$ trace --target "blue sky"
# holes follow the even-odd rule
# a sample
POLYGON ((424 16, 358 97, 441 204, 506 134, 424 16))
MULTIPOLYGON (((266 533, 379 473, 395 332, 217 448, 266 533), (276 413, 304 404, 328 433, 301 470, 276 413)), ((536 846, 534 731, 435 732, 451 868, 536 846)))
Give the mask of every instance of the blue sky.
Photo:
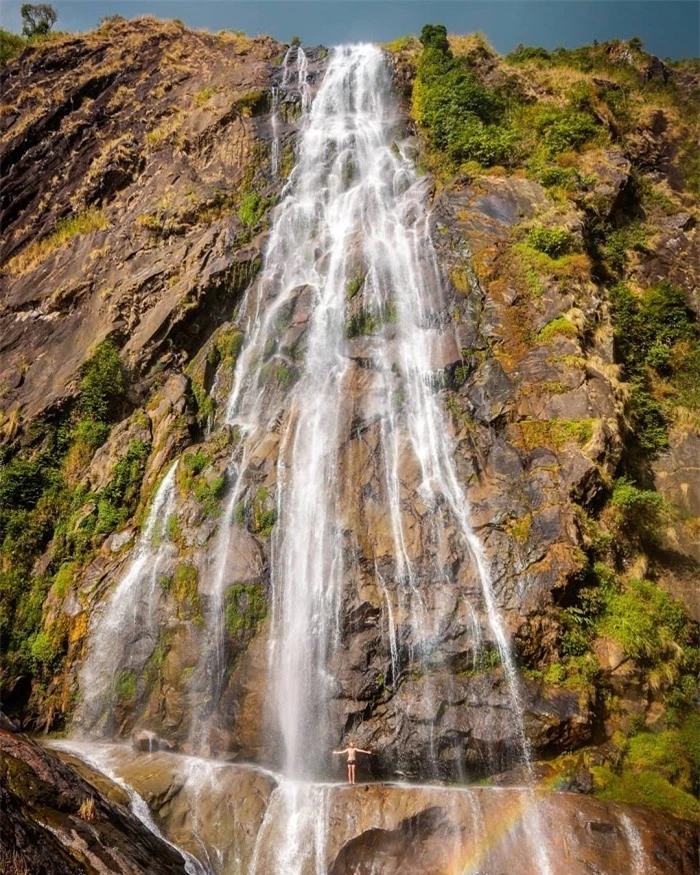
MULTIPOLYGON (((239 29, 251 34, 268 33, 282 41, 289 41, 292 35, 299 35, 306 44, 333 44, 359 40, 386 41, 408 33, 418 33, 424 23, 444 23, 450 31, 460 33, 482 29, 498 51, 507 53, 519 42, 553 48, 559 45, 571 47, 598 39, 641 37, 650 51, 664 57, 687 57, 700 55, 700 4, 694 0, 283 0, 282 0, 53 0, 59 14, 58 29, 75 31, 90 29, 105 15, 117 13, 130 17, 147 12, 165 18, 180 18, 191 27, 215 30, 226 28, 239 29)), ((0 0, 0 25, 18 32, 21 28, 20 1, 0 0)))

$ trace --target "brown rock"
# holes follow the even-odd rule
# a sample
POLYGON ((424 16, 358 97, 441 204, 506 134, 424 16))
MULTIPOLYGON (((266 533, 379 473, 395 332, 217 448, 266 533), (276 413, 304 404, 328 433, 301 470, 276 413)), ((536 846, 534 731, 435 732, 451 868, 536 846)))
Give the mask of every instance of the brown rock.
POLYGON ((98 789, 61 761, 51 752, 43 749, 24 735, 12 733, 0 728, 0 803, 3 815, 0 821, 0 864, 6 872, 26 872, 65 875, 83 873, 98 875, 117 869, 125 875, 185 873, 185 861, 178 851, 148 830, 126 807, 103 796, 98 789))
POLYGON ((314 855, 321 852, 324 867, 333 875, 367 872, 387 875, 445 875, 457 871, 500 873, 517 871, 519 875, 540 875, 545 854, 551 871, 563 875, 588 875, 592 870, 605 875, 631 875, 642 870, 649 875, 691 875, 697 867, 697 828, 692 824, 635 807, 602 802, 580 794, 556 793, 545 795, 522 789, 471 788, 462 790, 379 785, 311 789, 294 797, 283 785, 273 794, 264 842, 259 849, 259 871, 276 871, 285 849, 284 832, 296 798, 314 810, 314 818, 299 818, 301 873, 316 872, 314 855), (328 825, 323 844, 314 841, 319 817, 325 817, 328 825))

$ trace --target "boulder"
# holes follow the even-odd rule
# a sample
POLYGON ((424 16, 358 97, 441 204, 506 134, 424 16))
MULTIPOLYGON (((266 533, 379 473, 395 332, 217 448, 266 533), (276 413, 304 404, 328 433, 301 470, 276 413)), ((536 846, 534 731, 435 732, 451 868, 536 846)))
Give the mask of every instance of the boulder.
POLYGON ((214 868, 217 875, 240 875, 247 872, 254 853, 256 842, 276 780, 272 774, 256 768, 213 760, 207 760, 159 751, 152 754, 135 754, 120 745, 71 745, 66 746, 101 769, 117 776, 139 794, 147 803, 157 824, 170 841, 214 868))
POLYGON ((126 875, 141 875, 146 872, 158 875, 185 873, 185 859, 174 847, 152 832, 123 804, 124 800, 112 801, 51 752, 40 747, 26 736, 11 732, 0 726, 0 869, 9 873, 30 872, 37 875, 97 875, 117 871, 126 875))

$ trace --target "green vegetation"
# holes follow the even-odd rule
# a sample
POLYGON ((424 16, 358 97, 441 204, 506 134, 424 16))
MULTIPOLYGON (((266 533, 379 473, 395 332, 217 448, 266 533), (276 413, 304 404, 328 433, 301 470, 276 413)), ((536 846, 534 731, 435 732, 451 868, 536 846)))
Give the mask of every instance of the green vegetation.
POLYGON ((216 368, 222 362, 226 363, 228 367, 234 367, 243 344, 243 333, 237 328, 233 327, 219 333, 208 357, 209 362, 216 368))
POLYGON ((194 490, 194 496, 201 506, 206 516, 213 516, 217 515, 220 509, 220 502, 225 492, 227 483, 226 473, 225 472, 209 481, 202 480, 201 478, 196 482, 194 490))
POLYGON ((52 31, 53 25, 57 19, 57 14, 52 6, 45 4, 23 4, 20 11, 23 22, 23 30, 22 35, 15 34, 0 27, 0 68, 4 66, 21 52, 25 47, 45 41, 59 35, 52 31))
POLYGON ((574 324, 565 316, 561 316, 554 319, 543 327, 538 334, 538 338, 541 343, 549 343, 555 338, 561 336, 576 337, 578 332, 574 324))
POLYGON ((133 671, 127 670, 121 670, 116 675, 114 679, 113 688, 115 698, 122 702, 131 702, 135 698, 137 687, 137 680, 136 675, 133 671))
POLYGON ((141 480, 151 445, 141 440, 131 441, 122 459, 115 464, 107 484, 95 494, 84 485, 77 487, 96 449, 106 440, 112 422, 121 417, 128 383, 115 345, 108 339, 97 346, 80 371, 79 393, 75 402, 56 417, 34 423, 29 444, 24 448, 6 448, 0 465, 0 638, 4 650, 0 675, 31 673, 38 696, 58 668, 66 647, 68 628, 66 620, 45 624, 43 606, 49 591, 57 599, 65 598, 82 565, 88 561, 105 535, 124 524, 137 507, 141 480), (45 569, 37 574, 34 563, 52 542, 45 569))
POLYGON ((210 101, 212 97, 220 91, 219 86, 213 86, 209 87, 202 88, 195 96, 194 101, 195 106, 199 107, 203 107, 210 101))
POLYGON ((636 296, 626 284, 618 284, 610 292, 611 307, 616 353, 622 364, 624 377, 631 382, 631 391, 628 404, 631 437, 643 451, 654 453, 667 445, 667 431, 674 401, 694 410, 698 410, 700 377, 700 347, 697 323, 680 289, 665 281, 636 296), (661 383, 670 387, 671 397, 664 397, 656 388, 661 383))
POLYGON ((253 228, 257 226, 269 205, 268 199, 262 198, 256 191, 249 191, 243 195, 238 208, 238 216, 241 222, 248 228, 253 228))
POLYGON ((60 566, 54 578, 52 590, 58 599, 63 599, 69 590, 74 581, 76 572, 80 566, 75 562, 66 562, 60 566))
POLYGON ((236 104, 240 112, 243 117, 250 117, 265 109, 267 102, 267 97, 264 91, 252 91, 240 95, 236 100, 236 104))
POLYGON ((591 653, 564 655, 562 659, 550 663, 541 669, 531 670, 526 668, 525 675, 531 679, 541 681, 548 685, 561 687, 581 693, 591 694, 598 683, 600 678, 600 668, 596 659, 591 653))
POLYGON ((546 154, 551 157, 570 149, 578 150, 598 132, 598 123, 589 112, 581 111, 570 106, 563 109, 555 108, 548 109, 540 113, 535 122, 535 128, 543 143, 546 154))
POLYGON ((459 673, 463 677, 468 677, 490 671, 500 666, 501 662, 501 656, 496 648, 486 647, 482 647, 475 653, 473 664, 459 673))
POLYGON ((446 396, 444 401, 445 407, 468 432, 476 432, 476 425, 467 411, 462 408, 456 398, 451 394, 446 396))
POLYGON ((349 280, 348 280, 346 288, 346 295, 348 300, 352 300, 362 287, 365 280, 366 274, 362 273, 358 273, 349 280))
POLYGON ((262 585, 238 583, 232 586, 227 592, 225 613, 226 619, 226 627, 231 637, 236 638, 240 637, 241 633, 254 631, 267 614, 267 599, 262 585))
POLYGON ((623 275, 630 260, 630 252, 646 252, 646 239, 650 234, 644 225, 638 222, 631 222, 617 229, 606 229, 604 242, 600 249, 600 255, 607 270, 612 276, 617 277, 623 275))
POLYGON ((0 67, 4 67, 7 63, 20 53, 27 43, 23 37, 8 31, 0 27, 0 67))
POLYGON ((345 334, 348 339, 365 335, 377 334, 384 324, 396 322, 397 316, 395 305, 392 303, 387 303, 378 308, 366 308, 361 310, 347 320, 345 327, 345 334))
POLYGON ((410 48, 416 41, 415 36, 407 35, 386 43, 382 44, 384 49, 392 53, 397 53, 410 48))
POLYGON ((191 621, 200 626, 204 621, 198 587, 198 579, 199 573, 197 567, 188 563, 181 563, 176 566, 173 577, 162 577, 159 582, 161 586, 174 600, 177 606, 178 616, 182 619, 191 621))
POLYGON ((218 332, 214 338, 207 353, 205 367, 195 358, 187 368, 187 372, 191 379, 191 386, 197 409, 197 420, 202 430, 209 428, 215 417, 217 406, 215 398, 211 395, 205 385, 217 369, 222 365, 227 371, 232 372, 234 368, 243 343, 243 335, 236 327, 230 327, 218 332))
POLYGON ((38 4, 33 4, 25 3, 21 6, 20 13, 23 23, 23 35, 28 38, 47 35, 57 20, 57 14, 53 6, 44 3, 38 4))
POLYGON ((220 513, 220 503, 226 489, 227 483, 226 473, 215 474, 212 468, 212 460, 205 447, 200 447, 193 451, 186 452, 181 458, 181 463, 178 467, 177 480, 180 491, 186 495, 193 495, 200 505, 204 516, 215 517, 220 513))
POLYGON ((532 514, 528 512, 519 519, 514 521, 510 527, 510 534, 521 544, 527 543, 529 538, 532 525, 532 514))
POLYGON ((191 386, 197 409, 197 420, 199 425, 202 430, 206 430, 213 419, 216 409, 216 405, 215 401, 198 380, 192 378, 191 386))
POLYGON ((125 372, 119 356, 119 351, 113 342, 108 339, 99 344, 92 355, 84 364, 81 369, 80 397, 78 407, 80 412, 87 420, 82 420, 79 425, 82 434, 85 439, 91 442, 97 437, 94 431, 95 423, 105 423, 112 422, 119 418, 119 406, 123 399, 127 389, 125 372))
POLYGON ((62 654, 62 638, 55 629, 51 630, 41 629, 30 637, 28 641, 28 646, 35 672, 47 672, 55 669, 62 654))
POLYGON ((123 526, 136 510, 145 467, 151 448, 150 444, 140 440, 134 440, 129 443, 126 455, 114 466, 110 481, 97 496, 97 514, 92 532, 98 535, 105 535, 123 526))
POLYGON ((615 483, 611 498, 609 515, 612 527, 617 534, 635 542, 639 541, 650 546, 656 544, 661 527, 667 514, 666 504, 661 495, 653 490, 640 489, 626 477, 621 477, 615 483))
POLYGON ((562 652, 570 658, 586 658, 596 638, 603 637, 616 642, 627 658, 634 660, 644 673, 652 690, 666 694, 667 720, 671 721, 689 710, 698 691, 697 677, 700 666, 700 640, 697 626, 688 617, 683 607, 652 582, 644 580, 631 580, 623 586, 610 568, 597 562, 593 567, 589 585, 578 591, 577 603, 563 611, 564 631, 561 642, 562 652))
MULTIPOLYGON (((511 78, 499 89, 486 83, 480 73, 481 61, 496 57, 483 39, 474 41, 459 38, 453 51, 442 26, 428 25, 421 34, 423 50, 418 60, 413 95, 413 115, 426 136, 437 169, 446 169, 439 156, 445 156, 452 166, 474 161, 485 167, 496 165, 513 165, 525 160, 540 168, 562 153, 580 149, 590 141, 603 135, 601 126, 587 92, 573 87, 564 102, 543 101, 535 103, 522 92, 516 79, 511 78)), ((522 51, 511 56, 511 63, 522 62, 523 56, 541 58, 543 50, 522 51)))
POLYGON ((595 766, 591 769, 594 775, 596 796, 613 801, 648 805, 676 816, 698 822, 700 818, 700 803, 697 798, 675 787, 667 780, 652 770, 644 770, 616 771, 608 766, 595 766))
POLYGON ((287 144, 282 150, 279 161, 279 170, 280 176, 284 179, 288 178, 294 168, 296 161, 296 157, 294 152, 294 148, 291 144, 287 144))
POLYGON ((502 125, 506 107, 503 99, 497 91, 482 85, 460 60, 454 58, 447 41, 444 27, 427 25, 420 36, 424 47, 419 59, 413 93, 413 114, 420 126, 425 131, 431 146, 447 155, 452 161, 459 162, 473 159, 484 165, 505 163, 513 156, 516 134, 502 125))
POLYGON ((264 537, 270 536, 277 519, 277 511, 276 507, 268 507, 268 500, 269 496, 267 487, 262 487, 258 489, 252 503, 252 531, 264 537))
POLYGON ((700 822, 700 803, 698 796, 700 789, 700 717, 693 715, 674 728, 659 732, 642 732, 631 736, 623 745, 621 761, 615 767, 608 765, 593 767, 596 795, 615 801, 650 805, 675 816, 700 822))
POLYGON ((574 248, 575 242, 574 236, 565 228, 534 228, 528 233, 527 242, 532 248, 553 258, 557 258, 567 254, 574 248))
POLYGON ((280 386, 284 388, 290 388, 298 377, 297 369, 293 366, 291 366, 283 359, 276 357, 266 364, 260 371, 260 383, 266 383, 271 377, 280 386))

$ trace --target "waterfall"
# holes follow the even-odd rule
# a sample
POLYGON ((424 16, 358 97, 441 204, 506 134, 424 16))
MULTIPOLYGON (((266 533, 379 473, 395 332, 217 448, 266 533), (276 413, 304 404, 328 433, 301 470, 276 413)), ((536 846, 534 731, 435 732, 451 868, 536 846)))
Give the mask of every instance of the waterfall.
MULTIPOLYGON (((233 511, 251 490, 251 462, 260 443, 271 433, 278 433, 277 495, 278 519, 273 536, 271 564, 272 612, 269 660, 274 722, 284 744, 283 767, 288 776, 316 776, 339 729, 327 724, 328 706, 336 681, 328 669, 329 656, 339 644, 341 602, 350 572, 343 506, 345 457, 341 452, 351 433, 353 412, 345 401, 358 379, 358 359, 364 359, 362 393, 366 419, 378 421, 382 480, 377 489, 389 522, 393 559, 391 589, 385 571, 379 576, 388 608, 392 662, 396 662, 396 615, 408 616, 413 653, 421 660, 432 656, 438 630, 425 605, 434 587, 452 585, 450 568, 438 562, 456 536, 463 563, 479 581, 481 605, 464 598, 465 623, 473 630, 475 652, 481 643, 476 616, 481 612, 502 662, 525 761, 529 761, 516 666, 495 598, 481 544, 470 526, 468 502, 457 474, 452 444, 436 387, 438 367, 433 363, 433 350, 450 339, 451 330, 430 235, 425 186, 400 144, 400 119, 387 60, 379 48, 369 44, 336 48, 301 133, 298 161, 274 218, 263 269, 245 299, 238 317, 246 335, 226 409, 226 421, 242 434, 229 470, 232 487, 220 527, 211 586, 210 626, 194 687, 215 705, 225 674, 222 622, 228 546, 238 536, 233 511), (432 546, 427 565, 410 553, 406 528, 403 470, 412 466, 419 472, 414 497, 423 504, 422 538, 432 546), (290 309, 305 330, 286 343, 290 309), (354 332, 347 312, 359 302, 354 324, 363 330, 354 332)), ((201 739, 208 712, 193 715, 191 738, 201 739)))
MULTIPOLYGON (((480 543, 471 527, 466 496, 457 476, 454 453, 436 389, 432 349, 450 332, 425 207, 425 187, 402 148, 394 144, 400 122, 385 56, 372 44, 339 48, 334 52, 301 136, 298 162, 286 197, 276 213, 263 273, 243 312, 250 341, 243 353, 228 407, 229 420, 245 430, 254 444, 279 415, 261 379, 265 349, 284 359, 288 354, 279 344, 278 318, 285 304, 305 294, 311 298, 304 339, 304 360, 297 380, 286 396, 286 418, 280 441, 277 477, 279 518, 273 537, 271 570, 273 603, 269 663, 276 724, 284 743, 284 771, 289 777, 315 776, 338 729, 327 724, 328 705, 336 681, 328 670, 329 654, 339 646, 340 608, 348 574, 347 544, 343 534, 343 460, 340 449, 352 426, 345 399, 357 374, 358 345, 369 364, 367 415, 379 418, 384 477, 381 490, 393 540, 395 600, 406 599, 417 654, 428 655, 436 633, 425 610, 426 584, 447 583, 448 570, 436 570, 430 582, 408 550, 401 471, 410 458, 420 471, 417 490, 426 508, 428 535, 440 555, 451 530, 460 538, 465 561, 472 564, 478 576, 487 625, 500 654, 525 762, 529 762, 517 672, 480 543), (351 290, 360 297, 366 338, 354 339, 348 327, 348 297, 351 290), (260 428, 262 410, 268 426, 260 428)), ((281 845, 279 860, 288 862, 296 837, 281 845)), ((550 871, 543 842, 538 842, 541 872, 550 871)), ((389 623, 394 641, 394 606, 390 604, 389 623)), ((289 822, 303 821, 302 812, 296 809, 289 822)), ((286 793, 287 805, 300 798, 286 793)))
MULTIPOLYGON (((277 475, 279 519, 274 533, 271 566, 273 601, 270 653, 271 690, 285 751, 284 763, 287 774, 314 774, 336 730, 326 725, 327 704, 335 682, 327 670, 329 654, 338 644, 341 600, 349 571, 347 543, 343 535, 343 459, 340 447, 348 441, 352 412, 345 401, 358 377, 358 357, 366 359, 365 418, 379 420, 383 482, 379 487, 392 538, 394 584, 391 593, 384 582, 391 627, 399 607, 409 616, 415 653, 429 656, 437 635, 425 606, 429 586, 450 582, 448 569, 420 567, 408 549, 401 470, 413 464, 419 471, 416 493, 425 506, 423 530, 437 557, 456 532, 465 562, 473 567, 480 584, 483 612, 503 665, 517 722, 523 724, 515 664, 492 589, 484 552, 470 525, 468 505, 456 472, 454 453, 438 395, 432 350, 450 334, 425 204, 425 186, 396 140, 400 140, 400 119, 385 55, 373 44, 336 48, 300 138, 299 157, 286 196, 276 211, 262 274, 240 313, 247 337, 228 402, 227 419, 245 434, 229 509, 241 498, 246 467, 257 445, 283 414, 277 475), (280 316, 292 306, 299 310, 301 297, 307 297, 302 351, 286 349, 280 339, 280 316), (296 371, 297 380, 283 395, 270 390, 270 363, 296 371), (360 284, 351 301, 364 336, 353 337, 348 325, 349 290, 360 284)), ((230 512, 222 537, 231 538, 230 512)), ((469 602, 464 611, 473 619, 476 607, 469 602)), ((521 744, 528 759, 524 731, 521 744)))
POLYGON ((198 859, 175 845, 166 838, 156 824, 146 801, 114 771, 109 749, 96 744, 86 743, 79 743, 72 741, 54 741, 52 747, 77 756, 86 763, 125 791, 129 799, 131 811, 148 830, 160 839, 168 844, 180 853, 184 859, 186 875, 213 875, 213 869, 208 866, 202 865, 198 859))
MULTIPOLYGON (((275 829, 274 871, 301 874, 313 853, 315 872, 323 868, 324 818, 315 815, 329 796, 319 781, 328 769, 329 752, 347 728, 335 721, 332 706, 341 682, 332 666, 342 661, 345 608, 363 587, 374 592, 383 620, 393 690, 407 664, 428 670, 441 659, 442 592, 452 593, 475 659, 482 646, 492 645, 499 653, 522 760, 530 765, 518 673, 482 546, 471 525, 469 507, 441 397, 440 347, 456 342, 430 233, 426 179, 417 174, 405 138, 388 60, 377 46, 364 44, 335 48, 315 98, 310 98, 307 57, 299 47, 294 57, 303 111, 297 162, 274 212, 262 270, 244 298, 236 318, 245 336, 224 412, 224 421, 237 436, 228 471, 229 490, 206 572, 207 601, 197 667, 190 683, 189 747, 208 753, 211 727, 227 679, 225 615, 228 557, 238 538, 249 537, 239 513, 262 487, 274 497, 277 519, 271 535, 268 667, 268 733, 276 739, 283 778, 259 835, 253 872, 263 855, 266 829, 275 829), (276 466, 262 481, 259 448, 272 443, 277 449, 276 466)), ((94 718, 107 710, 118 654, 133 641, 136 616, 155 598, 158 567, 165 545, 152 546, 154 532, 163 535, 174 494, 174 465, 160 487, 128 570, 93 623, 89 655, 81 676, 84 713, 94 718)), ((534 793, 522 791, 531 801, 529 823, 540 873, 551 873, 534 793)), ((281 88, 291 84, 291 66, 285 57, 281 88)), ((437 752, 432 748, 425 769, 437 773, 437 752)))
POLYGON ((111 728, 108 724, 119 676, 136 678, 156 645, 159 623, 157 604, 162 595, 159 583, 165 561, 174 549, 168 538, 167 525, 175 507, 175 475, 177 467, 177 461, 170 466, 157 489, 144 527, 137 541, 125 573, 106 601, 92 614, 87 656, 81 670, 79 680, 81 696, 75 723, 85 730, 107 734, 111 728))
POLYGON ((620 821, 622 830, 628 844, 632 875, 643 875, 647 869, 646 862, 646 857, 641 835, 638 829, 628 814, 621 814, 620 821))

